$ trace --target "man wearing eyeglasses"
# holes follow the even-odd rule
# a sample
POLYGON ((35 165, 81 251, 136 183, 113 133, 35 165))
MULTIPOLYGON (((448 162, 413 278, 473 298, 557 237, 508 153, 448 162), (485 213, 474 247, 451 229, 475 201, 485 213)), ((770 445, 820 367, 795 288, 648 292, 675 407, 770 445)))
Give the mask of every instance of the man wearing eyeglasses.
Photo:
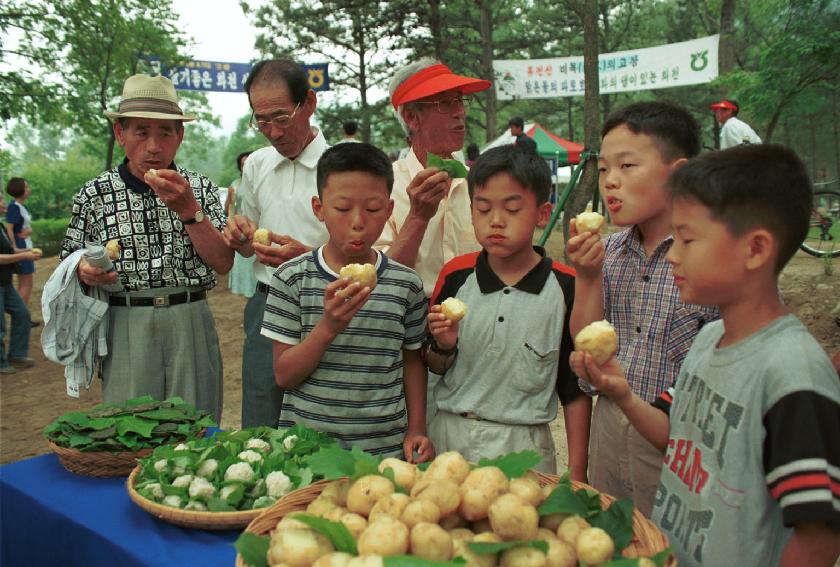
POLYGON ((398 69, 389 85, 392 104, 399 121, 411 142, 411 148, 407 155, 393 164, 395 178, 392 194, 394 210, 378 243, 388 256, 416 270, 422 278, 426 295, 431 296, 439 272, 445 263, 456 256, 480 250, 472 225, 466 179, 450 179, 447 173, 426 166, 428 152, 450 160, 455 152, 461 150, 464 143, 466 120, 465 104, 469 101, 469 95, 489 88, 491 83, 485 80, 456 75, 446 66, 429 57, 398 69))
POLYGON ((328 145, 322 133, 309 123, 316 107, 316 95, 309 87, 307 74, 291 60, 263 60, 254 66, 245 86, 252 110, 250 126, 259 130, 272 145, 251 154, 245 165, 239 190, 242 197, 241 214, 230 217, 224 234, 229 246, 245 257, 258 256, 254 266, 258 289, 246 306, 244 317, 245 338, 242 367, 242 427, 277 426, 283 398, 283 392, 276 386, 272 364, 272 341, 260 334, 271 275, 277 266, 326 242, 328 237, 325 227, 311 212, 311 198, 317 196, 316 164, 328 145), (256 228, 265 228, 271 232, 271 241, 268 246, 251 242, 256 228))

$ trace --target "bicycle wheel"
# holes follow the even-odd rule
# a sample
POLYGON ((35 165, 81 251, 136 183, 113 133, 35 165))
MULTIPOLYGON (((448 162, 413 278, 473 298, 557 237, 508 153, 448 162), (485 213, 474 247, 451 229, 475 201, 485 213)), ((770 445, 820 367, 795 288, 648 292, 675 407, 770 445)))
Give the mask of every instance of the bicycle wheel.
POLYGON ((834 257, 840 256, 840 193, 825 191, 814 192, 808 233, 800 248, 804 251, 816 257, 821 257, 825 256, 834 257))

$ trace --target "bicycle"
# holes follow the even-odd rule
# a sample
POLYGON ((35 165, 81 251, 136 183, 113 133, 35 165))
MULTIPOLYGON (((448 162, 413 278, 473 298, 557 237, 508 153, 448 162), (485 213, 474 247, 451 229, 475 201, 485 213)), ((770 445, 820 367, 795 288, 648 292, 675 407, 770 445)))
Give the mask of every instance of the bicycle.
POLYGON ((812 203, 808 234, 800 246, 803 251, 815 257, 840 257, 840 193, 823 190, 814 193, 812 203))

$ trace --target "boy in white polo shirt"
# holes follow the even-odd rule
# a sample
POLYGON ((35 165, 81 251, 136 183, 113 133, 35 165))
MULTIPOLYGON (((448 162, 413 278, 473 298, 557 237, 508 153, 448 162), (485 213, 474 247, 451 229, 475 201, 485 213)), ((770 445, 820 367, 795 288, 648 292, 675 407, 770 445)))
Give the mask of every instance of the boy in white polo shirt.
POLYGON ((471 462, 514 451, 535 450, 544 457, 537 470, 552 473, 556 470, 555 448, 548 424, 556 418, 558 397, 563 402, 572 479, 586 480, 590 400, 581 393, 567 363, 572 349, 569 322, 574 294, 574 270, 545 257, 545 251, 531 245, 535 227, 546 225, 551 211, 548 199, 551 184, 549 168, 541 157, 511 146, 495 148, 481 155, 467 175, 474 231, 483 251, 457 257, 444 266, 433 294, 429 325, 432 337, 427 348, 427 364, 432 371, 443 375, 434 392, 439 411, 430 425, 430 435, 438 451, 458 450, 471 462), (456 324, 441 314, 440 302, 455 296, 469 306, 467 316, 456 324))

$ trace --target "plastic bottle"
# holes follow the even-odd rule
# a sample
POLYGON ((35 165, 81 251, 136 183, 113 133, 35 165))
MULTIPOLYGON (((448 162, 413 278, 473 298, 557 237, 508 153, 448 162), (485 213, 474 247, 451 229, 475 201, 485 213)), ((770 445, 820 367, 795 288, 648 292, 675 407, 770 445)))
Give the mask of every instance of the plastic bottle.
MULTIPOLYGON (((87 243, 86 248, 83 256, 90 265, 102 268, 106 273, 115 272, 115 267, 104 246, 97 244, 87 243)), ((118 277, 116 283, 100 286, 105 290, 112 293, 124 291, 123 286, 118 277)))

